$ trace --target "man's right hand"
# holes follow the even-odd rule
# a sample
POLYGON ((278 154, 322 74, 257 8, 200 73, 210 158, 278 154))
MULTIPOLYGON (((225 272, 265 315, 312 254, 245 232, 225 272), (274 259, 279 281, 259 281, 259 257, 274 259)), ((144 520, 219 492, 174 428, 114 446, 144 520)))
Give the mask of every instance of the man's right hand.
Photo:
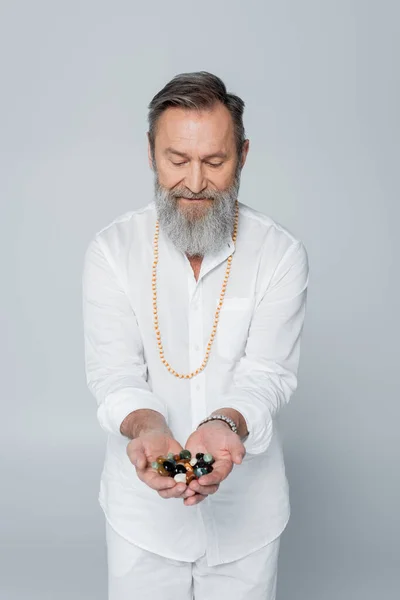
POLYGON ((198 502, 205 497, 191 489, 185 483, 177 483, 173 478, 160 476, 150 465, 160 456, 166 456, 170 452, 178 455, 183 448, 174 438, 163 415, 156 411, 148 409, 138 409, 127 416, 122 423, 120 429, 122 434, 132 439, 126 449, 129 459, 135 467, 138 477, 151 488, 157 491, 162 498, 180 498, 184 500, 195 495, 198 502))
POLYGON ((130 460, 135 467, 138 477, 151 488, 157 491, 162 498, 187 498, 195 495, 195 492, 187 487, 186 483, 178 483, 171 477, 165 477, 159 474, 151 467, 151 463, 156 460, 159 456, 166 456, 170 452, 178 455, 183 448, 172 436, 168 431, 163 430, 148 430, 139 434, 137 438, 131 440, 127 446, 127 453, 130 460))

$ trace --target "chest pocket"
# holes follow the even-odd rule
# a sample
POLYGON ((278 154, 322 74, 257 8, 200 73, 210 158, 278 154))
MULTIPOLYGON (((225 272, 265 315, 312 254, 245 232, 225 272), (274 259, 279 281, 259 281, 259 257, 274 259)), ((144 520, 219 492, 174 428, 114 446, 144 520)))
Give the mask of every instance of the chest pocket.
POLYGON ((233 297, 224 300, 220 313, 217 329, 216 342, 218 354, 223 358, 230 360, 234 360, 240 358, 244 352, 250 323, 252 314, 253 303, 253 299, 248 297, 233 297))

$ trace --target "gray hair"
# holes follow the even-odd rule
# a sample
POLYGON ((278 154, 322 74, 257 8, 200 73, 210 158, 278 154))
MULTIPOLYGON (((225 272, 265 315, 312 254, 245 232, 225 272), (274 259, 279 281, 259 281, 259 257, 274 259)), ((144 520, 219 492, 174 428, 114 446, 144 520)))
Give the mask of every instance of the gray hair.
POLYGON ((184 73, 177 75, 162 88, 153 98, 148 106, 149 110, 148 118, 149 124, 149 140, 152 157, 154 163, 154 156, 156 125, 161 114, 169 107, 174 106, 197 110, 210 108, 220 101, 230 112, 233 120, 237 154, 240 159, 245 137, 245 132, 242 119, 245 104, 243 100, 236 95, 227 92, 226 87, 222 80, 217 76, 205 71, 189 73, 184 73))

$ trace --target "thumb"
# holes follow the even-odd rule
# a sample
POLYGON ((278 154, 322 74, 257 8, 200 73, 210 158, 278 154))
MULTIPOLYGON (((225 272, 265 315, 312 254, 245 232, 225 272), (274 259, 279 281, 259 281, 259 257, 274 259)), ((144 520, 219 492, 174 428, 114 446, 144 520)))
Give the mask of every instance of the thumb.
POLYGON ((147 459, 144 450, 143 444, 140 443, 135 449, 132 453, 130 459, 132 463, 135 467, 139 469, 143 469, 146 467, 147 463, 147 459))
POLYGON ((232 461, 236 464, 241 464, 244 456, 245 452, 242 451, 244 450, 236 447, 234 447, 231 449, 231 453, 232 461))

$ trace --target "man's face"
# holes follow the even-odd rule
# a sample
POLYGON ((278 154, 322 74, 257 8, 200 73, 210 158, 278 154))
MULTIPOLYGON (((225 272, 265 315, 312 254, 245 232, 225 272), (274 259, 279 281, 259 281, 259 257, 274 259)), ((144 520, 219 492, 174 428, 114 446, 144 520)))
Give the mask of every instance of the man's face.
POLYGON ((238 160, 232 117, 226 107, 218 102, 212 109, 200 111, 171 107, 164 111, 158 121, 155 142, 154 166, 152 162, 151 150, 149 144, 149 165, 154 167, 156 202, 160 224, 180 249, 190 255, 203 255, 207 251, 217 251, 229 238, 233 226, 235 203, 239 187, 240 173, 248 152, 248 141, 246 140, 241 158, 238 160))

